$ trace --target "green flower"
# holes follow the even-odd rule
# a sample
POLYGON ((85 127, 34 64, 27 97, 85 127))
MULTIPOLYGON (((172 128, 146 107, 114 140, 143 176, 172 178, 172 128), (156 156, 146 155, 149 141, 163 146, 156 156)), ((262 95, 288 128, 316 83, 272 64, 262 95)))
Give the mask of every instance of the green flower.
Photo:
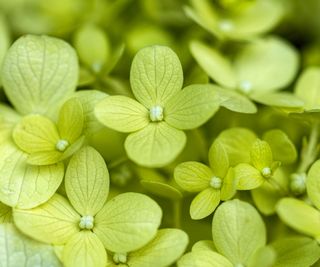
POLYGON ((135 57, 131 66, 130 81, 133 93, 138 101, 125 96, 110 96, 101 101, 95 108, 95 113, 98 120, 106 126, 118 131, 130 133, 125 142, 125 149, 130 159, 139 164, 150 167, 158 167, 163 166, 173 161, 181 151, 185 145, 186 141, 186 134, 182 131, 198 127, 204 123, 216 112, 219 107, 215 92, 210 88, 205 85, 191 85, 181 90, 183 82, 183 76, 181 64, 177 56, 170 48, 162 46, 152 46, 140 50, 135 57))
POLYGON ((219 204, 221 200, 227 200, 233 197, 236 191, 235 190, 236 184, 235 184, 233 168, 229 168, 229 163, 228 156, 223 146, 220 142, 216 141, 212 145, 209 152, 209 157, 210 167, 198 162, 185 162, 178 165, 174 171, 174 176, 175 180, 182 189, 191 192, 199 192, 197 196, 193 200, 190 207, 190 212, 191 218, 196 220, 204 218, 211 214, 219 204))
POLYGON ((155 237, 161 220, 162 213, 159 206, 147 196, 137 193, 123 193, 106 202, 109 189, 109 176, 107 168, 103 159, 97 151, 90 147, 84 147, 72 157, 68 166, 65 177, 65 188, 69 201, 63 196, 56 194, 46 203, 38 207, 29 210, 21 209, 14 209, 13 214, 15 224, 24 233, 37 240, 56 245, 64 245, 62 259, 66 267, 86 267, 90 266, 105 267, 107 263, 107 256, 106 249, 113 252, 127 253, 138 249, 145 245, 155 237))

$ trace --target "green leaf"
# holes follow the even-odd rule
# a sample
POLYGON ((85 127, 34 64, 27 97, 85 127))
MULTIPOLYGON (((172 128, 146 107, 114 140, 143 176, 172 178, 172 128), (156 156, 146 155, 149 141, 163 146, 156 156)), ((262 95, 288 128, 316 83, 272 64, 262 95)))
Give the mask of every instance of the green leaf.
POLYGON ((199 220, 204 218, 212 214, 220 202, 220 190, 215 189, 210 187, 205 189, 199 193, 197 195, 192 201, 190 207, 190 215, 193 220, 199 220))
POLYGON ((273 267, 307 267, 313 264, 319 259, 320 255, 320 248, 316 241, 307 237, 298 236, 294 237, 289 237, 277 240, 271 244, 277 254, 276 261, 273 267))
POLYGON ((285 92, 268 92, 266 93, 259 93, 250 95, 250 98, 256 102, 269 106, 284 108, 291 108, 289 109, 301 108, 304 106, 304 102, 299 98, 291 93, 285 92))
POLYGON ((43 36, 27 35, 18 39, 10 48, 4 60, 1 76, 5 92, 11 102, 18 112, 25 114, 36 113, 50 116, 55 116, 60 106, 75 90, 78 78, 78 66, 76 53, 70 45, 59 39, 42 35, 43 36))
POLYGON ((319 92, 320 84, 320 68, 318 67, 309 67, 303 71, 298 80, 295 87, 295 94, 304 101, 304 107, 306 110, 319 109, 320 107, 320 90, 319 92))
POLYGON ((227 258, 234 264, 241 264, 246 265, 249 261, 250 257, 260 248, 266 244, 266 229, 263 221, 256 209, 248 203, 236 199, 234 200, 228 201, 219 206, 214 215, 212 225, 212 234, 214 243, 218 251, 227 258))
MULTIPOLYGON (((240 163, 250 163, 250 150, 252 145, 256 139, 256 135, 250 130, 245 128, 235 127, 223 131, 219 134, 218 139, 222 144, 227 152, 229 160, 230 166, 234 166, 240 163)), ((211 153, 209 150, 209 154, 211 153)))
POLYGON ((62 267, 62 265, 55 254, 52 246, 46 245, 35 241, 23 235, 18 231, 16 229, 13 224, 0 224, 0 250, 1 252, 0 257, 1 267, 33 266, 42 267, 62 267))
POLYGON ((99 27, 95 25, 91 24, 86 24, 80 28, 75 32, 74 37, 73 43, 77 51, 81 62, 82 62, 96 72, 100 72, 101 69, 108 59, 110 52, 110 46, 107 34, 99 27))
POLYGON ((262 185, 265 180, 264 179, 259 170, 249 164, 245 163, 241 163, 234 167, 235 178, 237 182, 237 189, 240 190, 251 190, 257 188, 262 185))
POLYGON ((15 224, 22 232, 36 240, 57 245, 64 245, 72 236, 80 231, 79 227, 80 217, 78 213, 71 206, 67 199, 57 194, 55 194, 49 201, 35 208, 26 210, 20 209, 13 209, 13 215, 15 224))
POLYGON ((276 208, 279 216, 282 221, 289 226, 300 232, 311 236, 316 238, 320 236, 320 220, 319 222, 320 213, 319 211, 300 200, 295 199, 291 198, 282 198, 278 203, 276 208))
POLYGON ((54 123, 49 119, 41 115, 29 115, 24 117, 14 129, 13 134, 13 138, 18 147, 24 151, 30 154, 31 153, 48 151, 52 151, 56 150, 56 145, 60 138, 56 127, 54 123))
POLYGON ((250 259, 248 265, 250 267, 258 267, 256 266, 263 267, 274 267, 274 265, 276 258, 276 253, 273 248, 272 248, 268 246, 263 246, 265 247, 262 247, 255 252, 250 259))
POLYGON ((157 230, 160 224, 162 213, 161 209, 157 203, 147 196, 139 193, 123 193, 108 201, 95 217, 95 226, 93 230, 97 235, 107 249, 113 252, 128 252, 136 250, 144 246, 156 236, 157 230))
POLYGON ((257 40, 243 47, 243 49, 237 55, 235 59, 234 66, 240 90, 248 91, 250 93, 251 90, 255 92, 268 92, 280 89, 286 87, 294 78, 299 66, 299 60, 297 51, 290 44, 279 38, 273 37, 268 37, 263 39, 257 40))
POLYGON ((163 166, 170 163, 175 159, 185 146, 186 140, 186 136, 184 132, 180 130, 174 128, 170 126, 165 122, 156 122, 154 123, 150 123, 143 129, 137 132, 130 134, 126 139, 125 144, 125 148, 129 158, 139 165, 150 167, 158 167, 163 166))
POLYGON ((269 145, 271 149, 273 157, 275 161, 279 161, 285 164, 289 164, 294 162, 297 158, 297 152, 295 146, 289 138, 286 133, 279 129, 274 129, 266 132, 263 136, 263 140, 265 140, 269 145))
POLYGON ((0 104, 0 144, 2 144, 2 143, 10 140, 12 134, 12 130, 17 123, 19 122, 20 118, 19 114, 9 106, 2 104, 0 104))
POLYGON ((8 206, 0 202, 0 224, 10 222, 12 221, 12 211, 11 207, 8 206))
POLYGON ((81 231, 76 234, 68 241, 63 250, 63 263, 68 267, 86 267, 90 266, 99 267, 105 267, 107 262, 107 254, 105 249, 103 245, 99 239, 95 234, 90 231, 81 231))
POLYGON ((269 144, 265 141, 258 139, 256 139, 251 148, 250 157, 251 155, 251 161, 254 167, 261 171, 265 168, 271 168, 273 161, 273 156, 271 148, 269 144))
POLYGON ((64 166, 62 163, 46 166, 36 166, 28 165, 26 161, 27 159, 27 154, 16 148, 16 146, 11 143, 5 143, 0 146, 0 153, 2 156, 0 163, 0 201, 12 207, 25 208, 32 208, 41 204, 48 200, 55 192, 61 183, 64 175, 64 166))
POLYGON ((176 54, 169 48, 165 46, 152 46, 141 49, 135 56, 132 63, 130 75, 130 81, 133 93, 140 103, 149 108, 155 105, 164 106, 168 100, 182 88, 183 80, 183 74, 181 64, 176 54))
POLYGON ((180 187, 185 190, 191 192, 199 192, 209 187, 210 185, 210 180, 214 175, 211 169, 207 166, 201 163, 193 161, 185 162, 178 165, 174 170, 174 176, 175 180, 180 187))
POLYGON ((60 138, 67 141, 71 144, 75 142, 79 138, 82 133, 84 124, 84 118, 82 106, 81 102, 76 98, 71 98, 64 103, 60 110, 59 115, 58 123, 57 124, 59 132, 60 138))
POLYGON ((79 213, 84 216, 89 215, 94 216, 103 206, 107 199, 109 188, 109 175, 107 167, 103 158, 94 148, 87 146, 76 153, 71 159, 68 165, 65 176, 65 189, 70 202, 79 213))
POLYGON ((164 267, 169 266, 175 262, 184 252, 188 243, 188 235, 184 231, 177 229, 160 229, 155 238, 145 246, 142 248, 129 254, 129 259, 127 263, 130 267, 148 267, 156 265, 158 267, 164 267))
POLYGON ((193 251, 186 254, 178 261, 178 267, 232 267, 234 266, 228 259, 221 255, 215 252, 211 251, 204 250, 202 250, 197 251, 193 251))
POLYGON ((219 51, 201 42, 197 41, 192 41, 190 44, 190 49, 191 53, 197 62, 204 71, 214 80, 219 84, 225 87, 230 88, 236 88, 236 78, 231 64, 229 60, 224 57, 219 51))
POLYGON ((108 127, 121 132, 132 132, 143 129, 145 127, 149 124, 149 113, 147 109, 142 105, 138 102, 128 97, 119 95, 117 96, 109 96, 104 99, 97 104, 95 108, 95 115, 98 120, 103 124, 108 127))
POLYGON ((198 127, 208 121, 219 108, 219 104, 216 100, 216 94, 211 88, 206 85, 197 84, 199 85, 190 85, 186 87, 181 91, 180 91, 167 101, 167 103, 164 109, 164 119, 167 123, 173 127, 184 130, 193 129, 198 127))
POLYGON ((319 209, 320 209, 320 166, 320 160, 315 161, 309 170, 306 182, 308 196, 314 205, 319 209))
POLYGON ((222 179, 225 177, 228 171, 229 167, 229 161, 227 152, 222 142, 218 139, 213 142, 209 150, 209 155, 208 153, 209 161, 210 165, 213 171, 214 175, 222 179))

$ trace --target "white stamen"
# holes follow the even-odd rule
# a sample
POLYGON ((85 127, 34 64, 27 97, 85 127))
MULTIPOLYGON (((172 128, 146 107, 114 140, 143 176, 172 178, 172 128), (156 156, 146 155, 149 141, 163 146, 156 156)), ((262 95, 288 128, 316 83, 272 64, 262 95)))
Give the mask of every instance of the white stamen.
POLYGON ((268 178, 270 178, 272 174, 272 172, 271 168, 267 167, 264 167, 261 172, 263 176, 263 177, 268 178))
POLYGON ((239 89, 244 93, 247 94, 251 92, 252 90, 252 83, 250 81, 244 80, 246 81, 241 81, 239 85, 239 89))
POLYGON ((94 224, 94 220, 93 216, 89 215, 85 215, 87 216, 82 216, 80 220, 79 226, 81 229, 85 229, 89 230, 93 228, 94 224))
POLYGON ((56 143, 56 148, 57 150, 62 152, 66 150, 65 149, 69 146, 69 142, 67 140, 61 139, 56 143))
POLYGON ((150 108, 149 114, 150 120, 154 122, 161 121, 163 120, 163 108, 160 106, 154 106, 150 108))
POLYGON ((214 188, 215 189, 220 189, 222 185, 222 181, 221 178, 215 176, 211 178, 210 182, 210 186, 214 188))
POLYGON ((225 32, 229 32, 233 30, 234 29, 234 25, 232 21, 227 19, 223 19, 225 20, 221 20, 219 23, 219 27, 221 31, 225 32))

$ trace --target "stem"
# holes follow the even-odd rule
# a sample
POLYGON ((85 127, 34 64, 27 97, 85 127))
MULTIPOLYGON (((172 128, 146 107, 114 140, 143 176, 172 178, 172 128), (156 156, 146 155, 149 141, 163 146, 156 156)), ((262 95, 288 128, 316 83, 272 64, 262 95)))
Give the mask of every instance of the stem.
POLYGON ((173 223, 175 228, 181 228, 181 211, 182 205, 180 204, 182 204, 181 200, 173 200, 173 213, 174 223, 173 223))
POLYGON ((108 169, 110 170, 115 168, 119 166, 128 160, 127 157, 122 157, 113 161, 109 164, 108 165, 108 169))
POLYGON ((313 162, 314 162, 318 153, 318 148, 317 146, 319 134, 319 124, 317 123, 313 123, 310 133, 308 142, 307 147, 302 150, 301 159, 300 163, 297 169, 297 173, 305 173, 313 162))

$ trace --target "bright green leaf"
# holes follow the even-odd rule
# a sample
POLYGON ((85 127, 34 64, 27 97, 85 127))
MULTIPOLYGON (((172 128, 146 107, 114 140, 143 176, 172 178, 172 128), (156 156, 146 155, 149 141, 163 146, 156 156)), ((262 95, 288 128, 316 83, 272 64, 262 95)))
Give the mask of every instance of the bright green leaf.
POLYGON ((170 48, 163 46, 152 46, 141 49, 135 56, 132 63, 130 75, 130 81, 133 93, 138 100, 140 102, 148 108, 150 108, 155 105, 164 106, 169 99, 182 88, 183 80, 183 74, 181 64, 177 56, 170 48))
POLYGON ((125 142, 125 148, 129 158, 138 164, 143 166, 154 167, 158 167, 163 166, 171 162, 175 159, 185 146, 186 140, 186 136, 184 132, 180 130, 174 128, 170 126, 164 122, 157 122, 153 123, 150 123, 143 129, 137 132, 130 134, 127 138, 125 142))
POLYGON ((251 257, 257 250, 265 245, 266 241, 266 229, 263 221, 256 209, 248 203, 237 200, 228 201, 219 206, 214 215, 212 225, 212 232, 214 244, 219 252, 230 260, 234 264, 241 264, 246 265, 251 257))
POLYGON ((64 245, 72 236, 80 231, 78 224, 80 221, 80 215, 76 212, 65 198, 57 194, 55 194, 49 201, 35 208, 26 210, 20 209, 13 209, 13 215, 15 224, 22 232, 36 240, 57 245, 64 245))
POLYGON ((162 212, 157 203, 147 196, 139 193, 124 193, 115 197, 106 203, 106 204, 98 213, 95 217, 95 226, 93 230, 97 235, 107 249, 114 252, 129 252, 140 248, 145 245, 155 237, 162 217, 162 212))
POLYGON ((234 167, 234 169, 235 177, 237 185, 237 189, 240 190, 249 190, 257 188, 263 184, 264 180, 264 179, 260 172, 254 167, 249 164, 245 163, 241 163, 234 167))
POLYGON ((104 99, 97 104, 95 108, 95 115, 100 122, 106 126, 121 132, 133 132, 142 129, 148 125, 149 121, 149 113, 147 109, 142 105, 138 102, 128 97, 124 96, 116 95, 118 96, 109 96, 104 99))
POLYGON ((311 167, 309 170, 306 183, 308 196, 314 205, 319 209, 320 209, 320 160, 317 160, 311 167))
POLYGON ((59 39, 42 35, 43 36, 27 35, 18 39, 10 48, 4 60, 1 76, 5 92, 10 101, 19 112, 23 114, 37 113, 50 116, 54 116, 61 105, 72 93, 75 90, 78 78, 78 66, 76 53, 70 45, 59 39))

